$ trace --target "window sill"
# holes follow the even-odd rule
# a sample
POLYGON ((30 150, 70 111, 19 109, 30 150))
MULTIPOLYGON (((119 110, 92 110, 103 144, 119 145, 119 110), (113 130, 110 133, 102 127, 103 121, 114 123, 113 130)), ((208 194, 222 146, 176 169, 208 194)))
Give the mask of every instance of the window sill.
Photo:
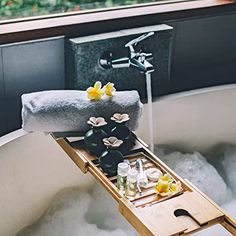
POLYGON ((195 17, 200 17, 228 12, 233 12, 236 8, 235 0, 196 0, 192 1, 187 1, 162 4, 145 4, 141 6, 127 7, 123 7, 112 10, 103 10, 95 12, 85 13, 80 14, 74 13, 59 14, 48 17, 42 17, 26 19, 7 21, 0 23, 0 44, 10 43, 15 42, 35 39, 39 38, 56 36, 61 35, 65 35, 71 37, 105 32, 117 30, 124 28, 136 27, 140 26, 156 24, 162 22, 179 19, 195 17))

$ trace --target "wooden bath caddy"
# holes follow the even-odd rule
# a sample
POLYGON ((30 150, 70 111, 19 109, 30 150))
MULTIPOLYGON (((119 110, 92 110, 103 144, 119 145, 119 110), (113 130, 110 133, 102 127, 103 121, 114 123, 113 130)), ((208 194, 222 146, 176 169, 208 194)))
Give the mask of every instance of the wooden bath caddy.
POLYGON ((134 135, 134 147, 126 157, 130 161, 131 165, 140 157, 144 162, 145 168, 158 167, 164 173, 168 173, 176 180, 180 181, 182 186, 182 190, 174 195, 167 197, 161 197, 157 195, 152 184, 142 190, 141 195, 137 193, 136 197, 132 199, 128 199, 119 192, 116 186, 117 176, 109 177, 102 170, 99 166, 96 156, 90 154, 85 147, 83 140, 75 141, 71 141, 67 138, 63 138, 57 137, 57 134, 52 134, 52 136, 79 168, 84 173, 90 172, 106 189, 118 203, 120 212, 141 235, 150 236, 189 235, 198 231, 216 224, 220 224, 228 230, 232 235, 236 235, 236 221, 229 216, 215 203, 201 192, 189 182, 181 178, 158 158, 153 153, 149 151, 145 143, 134 135))

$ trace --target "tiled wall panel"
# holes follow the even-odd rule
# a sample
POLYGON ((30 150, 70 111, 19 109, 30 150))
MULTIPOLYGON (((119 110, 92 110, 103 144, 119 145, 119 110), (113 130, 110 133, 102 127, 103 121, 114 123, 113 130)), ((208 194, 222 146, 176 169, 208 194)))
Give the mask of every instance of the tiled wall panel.
POLYGON ((223 65, 229 62, 236 61, 236 32, 235 28, 236 18, 236 14, 232 14, 234 15, 229 15, 188 20, 176 22, 175 27, 175 39, 173 45, 172 68, 176 70, 186 70, 199 69, 211 67, 216 65, 223 65))
POLYGON ((3 99, 4 97, 4 82, 3 78, 4 80, 3 75, 3 67, 2 54, 2 50, 0 46, 0 99, 3 99))
POLYGON ((235 27, 236 19, 236 14, 232 14, 230 15, 226 15, 214 17, 208 17, 197 19, 190 19, 182 21, 179 21, 172 25, 175 29, 174 40, 172 46, 171 78, 169 87, 167 89, 167 93, 172 93, 180 91, 185 91, 193 89, 224 84, 235 83, 236 81, 236 33, 235 27))
MULTIPOLYGON (((1 136, 7 132, 8 131, 7 126, 7 122, 6 124, 7 118, 7 116, 5 111, 6 107, 6 104, 4 100, 0 100, 0 136, 1 136)), ((13 123, 14 121, 13 116, 11 119, 13 123)))
POLYGON ((6 45, 0 46, 0 54, 2 51, 2 55, 0 58, 0 136, 21 127, 21 94, 37 91, 56 89, 64 89, 64 37, 57 37, 55 38, 50 38, 6 45))
POLYGON ((10 98, 20 96, 21 94, 36 91, 46 90, 53 89, 64 89, 64 38, 57 38, 55 39, 47 39, 4 46, 2 49, 3 56, 4 76, 5 84, 6 98, 10 98))
POLYGON ((4 110, 6 118, 6 123, 7 131, 10 132, 15 130, 21 128, 21 122, 22 124, 21 117, 21 101, 20 97, 15 97, 17 98, 13 98, 5 100, 5 110, 4 110))

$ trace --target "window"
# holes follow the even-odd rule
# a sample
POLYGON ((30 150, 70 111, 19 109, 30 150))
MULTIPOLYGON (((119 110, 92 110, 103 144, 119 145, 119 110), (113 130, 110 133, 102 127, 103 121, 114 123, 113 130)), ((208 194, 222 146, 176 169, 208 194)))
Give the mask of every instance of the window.
MULTIPOLYGON (((0 12, 1 20, 6 20, 10 19, 27 17, 45 15, 60 13, 71 12, 78 12, 91 10, 98 9, 104 9, 132 5, 142 4, 156 2, 156 0, 1 0, 0 3, 0 12)), ((161 3, 166 2, 166 0, 157 0, 157 2, 161 3)), ((173 2, 173 0, 169 0, 168 2, 173 2)), ((182 1, 180 0, 174 0, 177 1, 182 1)))
POLYGON ((154 0, 0 0, 0 45, 9 43, 63 35, 67 37, 73 37, 114 31, 127 28, 131 28, 157 24, 184 19, 210 16, 235 12, 236 8, 235 0, 157 0, 153 2, 154 0), (93 6, 97 6, 100 10, 87 10, 92 6, 87 3, 92 2, 93 6), (112 8, 108 3, 114 3, 112 8), (105 5, 110 8, 100 8, 105 5), (81 2, 84 1, 84 6, 81 2), (121 7, 117 2, 120 2, 121 7), (148 1, 148 3, 143 2, 148 1), (128 6, 123 5, 128 4, 128 6))

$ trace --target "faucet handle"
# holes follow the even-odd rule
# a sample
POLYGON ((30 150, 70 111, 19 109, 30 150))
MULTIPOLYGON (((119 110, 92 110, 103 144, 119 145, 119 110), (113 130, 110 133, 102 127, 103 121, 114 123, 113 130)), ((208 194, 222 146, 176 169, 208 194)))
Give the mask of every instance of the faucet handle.
POLYGON ((140 53, 141 61, 148 60, 152 60, 153 58, 153 54, 152 53, 148 53, 142 52, 140 53))
POLYGON ((137 38, 134 39, 128 42, 125 46, 126 47, 130 47, 134 48, 132 47, 138 44, 138 43, 155 34, 153 33, 155 32, 149 32, 147 33, 142 35, 137 38))

